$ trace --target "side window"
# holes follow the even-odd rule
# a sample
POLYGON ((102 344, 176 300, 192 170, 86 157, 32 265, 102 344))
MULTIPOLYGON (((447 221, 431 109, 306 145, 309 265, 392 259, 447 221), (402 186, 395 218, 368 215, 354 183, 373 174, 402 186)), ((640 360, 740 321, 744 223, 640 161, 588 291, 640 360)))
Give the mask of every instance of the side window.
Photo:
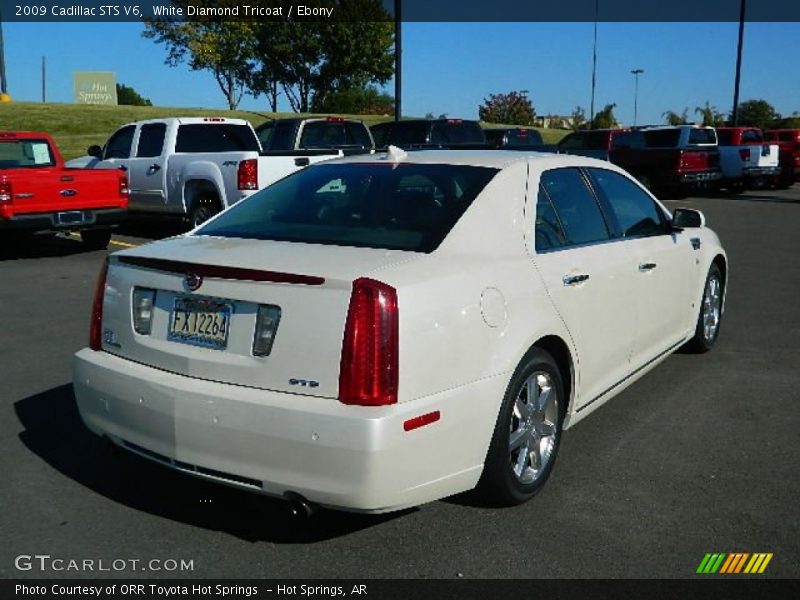
POLYGON ((137 148, 137 157, 159 157, 162 153, 166 130, 166 124, 160 123, 156 124, 143 125, 140 132, 137 148))
POLYGON ((662 212, 650 196, 628 178, 615 172, 597 168, 589 168, 587 170, 594 185, 610 207, 617 222, 622 237, 641 237, 666 234, 665 221, 662 212))
POLYGON ((262 147, 265 150, 269 149, 272 135, 273 135, 275 128, 274 123, 270 122, 261 127, 257 131, 257 137, 258 137, 262 147))
POLYGON ((580 245, 608 240, 610 235, 599 206, 594 196, 586 184, 580 172, 575 168, 562 168, 545 171, 542 175, 540 182, 551 201, 561 223, 565 237, 565 245, 580 245))
POLYGON ((130 157, 132 143, 136 126, 131 125, 123 128, 114 133, 107 143, 105 149, 103 159, 124 159, 130 157))
POLYGON ((535 249, 537 253, 562 247, 566 244, 566 237, 561 224, 549 198, 542 185, 540 183, 536 209, 535 232, 535 249))
POLYGON ((264 148, 265 150, 284 151, 294 150, 293 144, 296 124, 295 122, 280 122, 275 125, 273 134, 271 137, 269 144, 269 148, 264 148))

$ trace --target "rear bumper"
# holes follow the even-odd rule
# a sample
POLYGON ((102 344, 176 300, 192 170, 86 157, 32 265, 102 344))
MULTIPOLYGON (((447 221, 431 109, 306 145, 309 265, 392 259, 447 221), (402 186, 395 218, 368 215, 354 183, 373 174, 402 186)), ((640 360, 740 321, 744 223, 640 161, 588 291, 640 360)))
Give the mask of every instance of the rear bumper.
POLYGON ((504 385, 499 376, 411 402, 382 407, 351 407, 332 399, 274 392, 196 379, 155 369, 106 353, 84 349, 73 357, 73 383, 80 415, 89 429, 134 452, 191 475, 277 497, 290 490, 322 505, 364 512, 386 512, 420 504, 475 487, 481 473, 504 385), (439 409, 441 420, 408 432, 404 430, 404 421, 439 409))
POLYGON ((769 177, 779 175, 781 172, 781 166, 775 166, 773 167, 755 167, 743 169, 743 176, 746 178, 754 178, 769 177))
POLYGON ((73 211, 21 214, 15 215, 9 218, 0 218, 0 230, 10 230, 35 232, 40 231, 70 231, 110 227, 115 226, 123 222, 128 217, 128 209, 77 209, 73 211), (66 213, 81 213, 73 216, 76 222, 68 223, 66 218, 62 221, 60 216, 66 213))
POLYGON ((680 176, 681 183, 690 183, 707 182, 719 180, 722 178, 722 172, 718 170, 716 171, 710 171, 687 173, 682 173, 680 176))

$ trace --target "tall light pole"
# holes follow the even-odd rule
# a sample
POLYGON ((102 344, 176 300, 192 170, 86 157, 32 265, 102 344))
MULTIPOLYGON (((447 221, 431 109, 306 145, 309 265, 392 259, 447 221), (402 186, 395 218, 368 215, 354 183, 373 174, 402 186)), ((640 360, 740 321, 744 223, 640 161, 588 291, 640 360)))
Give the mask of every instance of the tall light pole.
POLYGON ((738 40, 736 69, 735 78, 734 100, 732 114, 732 125, 737 127, 738 121, 738 112, 741 69, 744 29, 746 5, 746 0, 741 0, 740 7, 740 14, 738 40))
POLYGON ((0 95, 6 96, 7 92, 7 85, 5 65, 4 56, 4 47, 2 27, 2 15, 0 12, 0 95))
POLYGON ((402 21, 401 4, 402 0, 394 0, 395 36, 395 121, 400 121, 402 114, 402 42, 401 37, 402 21))
POLYGON ((634 108, 634 115, 633 126, 636 126, 637 122, 638 112, 638 86, 639 76, 644 73, 644 69, 637 68, 630 71, 634 75, 635 81, 634 108))
POLYGON ((593 128, 594 117, 595 99, 596 75, 597 51, 597 30, 598 20, 599 0, 595 0, 594 36, 593 43, 592 81, 591 88, 590 117, 589 128, 593 128))

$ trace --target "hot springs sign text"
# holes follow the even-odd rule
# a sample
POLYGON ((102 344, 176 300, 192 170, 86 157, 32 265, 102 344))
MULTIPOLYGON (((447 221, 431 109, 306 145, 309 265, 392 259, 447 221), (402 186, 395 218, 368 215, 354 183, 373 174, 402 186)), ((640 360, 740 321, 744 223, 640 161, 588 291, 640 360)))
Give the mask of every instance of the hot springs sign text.
POLYGON ((77 71, 73 73, 74 87, 74 103, 84 104, 117 105, 116 80, 114 72, 85 72, 77 71))

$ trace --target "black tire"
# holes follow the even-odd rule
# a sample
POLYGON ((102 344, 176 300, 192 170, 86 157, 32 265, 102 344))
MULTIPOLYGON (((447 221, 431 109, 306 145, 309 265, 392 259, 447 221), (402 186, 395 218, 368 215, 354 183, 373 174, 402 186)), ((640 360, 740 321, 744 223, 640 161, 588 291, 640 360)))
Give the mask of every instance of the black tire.
POLYGON ((698 312, 698 316, 694 336, 685 346, 686 350, 696 353, 704 353, 710 351, 718 338, 721 325, 722 311, 722 300, 724 296, 724 282, 720 269, 716 264, 712 264, 710 268, 704 284, 703 295, 698 312), (716 302, 716 316, 711 319, 708 311, 714 314, 714 302, 716 302), (712 326, 713 331, 709 332, 708 326, 712 326))
POLYGON ((193 202, 188 215, 189 227, 191 230, 202 224, 220 211, 221 207, 218 199, 210 196, 205 196, 197 199, 193 202))
POLYGON ((526 356, 516 370, 507 388, 494 430, 478 489, 484 500, 492 505, 509 506, 520 504, 528 500, 541 490, 552 471, 560 444, 566 401, 561 375, 557 366, 551 355, 541 349, 533 349, 526 356), (542 426, 553 432, 552 438, 543 435, 539 443, 539 469, 535 469, 530 453, 524 459, 522 453, 530 447, 536 447, 535 438, 530 439, 531 446, 523 444, 515 450, 512 444, 512 438, 530 437, 524 433, 528 424, 538 428, 540 424, 530 422, 537 419, 534 415, 523 422, 524 415, 517 407, 517 401, 523 399, 526 385, 530 388, 532 380, 549 383, 551 390, 547 410, 542 411, 542 426))
POLYGON ((87 248, 91 250, 102 250, 107 248, 110 242, 112 233, 110 229, 93 229, 80 231, 80 234, 82 241, 87 248))

